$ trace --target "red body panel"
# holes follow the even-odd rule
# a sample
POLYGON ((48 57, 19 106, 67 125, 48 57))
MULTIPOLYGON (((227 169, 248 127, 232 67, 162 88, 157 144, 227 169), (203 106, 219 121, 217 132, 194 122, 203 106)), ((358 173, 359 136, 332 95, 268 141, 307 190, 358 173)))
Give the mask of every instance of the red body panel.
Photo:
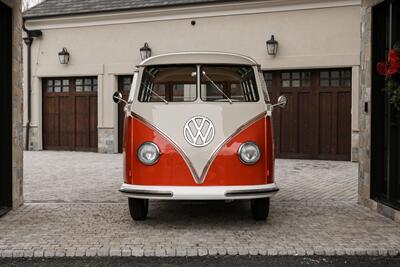
POLYGON ((262 117, 234 136, 224 145, 220 149, 210 166, 202 184, 197 184, 188 165, 185 161, 183 156, 171 141, 155 129, 146 123, 135 117, 126 117, 124 130, 124 178, 126 183, 138 185, 171 186, 211 186, 256 185, 264 184, 273 182, 273 171, 274 161, 271 122, 269 117, 262 117), (136 152, 139 146, 146 141, 154 142, 160 148, 161 154, 159 161, 154 166, 147 166, 143 164, 137 159, 136 152), (246 165, 241 162, 237 154, 238 149, 241 144, 248 141, 252 141, 258 144, 262 153, 260 161, 253 165, 246 165))
POLYGON ((125 156, 125 165, 128 171, 126 171, 132 175, 126 177, 125 182, 129 184, 144 185, 174 185, 191 186, 196 185, 189 168, 178 151, 175 149, 174 145, 170 142, 160 133, 135 117, 125 117, 125 125, 128 131, 125 131, 125 140, 131 140, 124 145, 124 154, 132 156, 125 156), (147 141, 150 141, 154 143, 159 147, 161 154, 159 161, 154 166, 146 166, 139 161, 136 155, 137 150, 142 143, 147 141))
POLYGON ((270 134, 271 130, 269 117, 263 117, 235 136, 221 149, 211 165, 203 185, 256 185, 269 183, 273 183, 273 159, 272 138, 270 134), (261 158, 255 165, 246 165, 241 162, 237 153, 240 145, 249 141, 255 142, 260 147, 261 153, 261 158))

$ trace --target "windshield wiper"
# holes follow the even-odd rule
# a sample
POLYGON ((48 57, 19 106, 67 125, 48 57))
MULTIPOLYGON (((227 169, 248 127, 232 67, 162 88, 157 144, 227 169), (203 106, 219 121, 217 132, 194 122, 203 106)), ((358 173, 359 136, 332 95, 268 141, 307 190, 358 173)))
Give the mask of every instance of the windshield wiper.
POLYGON ((218 91, 226 97, 227 100, 228 98, 229 103, 232 104, 233 102, 223 91, 223 90, 218 87, 212 79, 208 77, 205 71, 202 71, 202 74, 218 91))
POLYGON ((166 104, 170 103, 166 100, 166 99, 159 95, 153 90, 148 86, 147 85, 147 90, 148 90, 153 94, 160 99, 166 104))

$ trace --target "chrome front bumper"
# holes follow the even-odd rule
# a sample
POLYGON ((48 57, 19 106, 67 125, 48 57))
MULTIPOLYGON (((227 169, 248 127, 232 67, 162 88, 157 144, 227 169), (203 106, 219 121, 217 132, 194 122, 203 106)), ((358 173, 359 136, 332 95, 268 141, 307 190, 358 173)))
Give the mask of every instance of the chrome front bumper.
POLYGON ((186 200, 218 200, 241 199, 250 199, 270 197, 277 193, 279 190, 275 183, 263 185, 247 186, 145 186, 126 184, 125 183, 120 187, 119 191, 125 195, 132 198, 155 199, 186 200))

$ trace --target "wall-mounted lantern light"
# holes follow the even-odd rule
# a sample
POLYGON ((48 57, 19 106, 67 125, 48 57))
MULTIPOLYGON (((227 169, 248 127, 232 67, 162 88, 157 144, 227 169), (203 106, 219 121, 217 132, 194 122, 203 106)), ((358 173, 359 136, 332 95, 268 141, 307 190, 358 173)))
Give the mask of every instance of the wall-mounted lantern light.
POLYGON ((151 57, 151 49, 148 44, 147 42, 143 44, 145 45, 144 46, 140 48, 141 59, 144 60, 150 57, 151 57))
POLYGON ((58 53, 60 64, 68 64, 69 62, 70 57, 70 53, 68 52, 66 48, 63 48, 61 52, 58 53))
POLYGON ((276 41, 274 35, 271 35, 271 39, 266 42, 268 55, 273 55, 274 57, 277 53, 278 47, 278 41, 276 41))

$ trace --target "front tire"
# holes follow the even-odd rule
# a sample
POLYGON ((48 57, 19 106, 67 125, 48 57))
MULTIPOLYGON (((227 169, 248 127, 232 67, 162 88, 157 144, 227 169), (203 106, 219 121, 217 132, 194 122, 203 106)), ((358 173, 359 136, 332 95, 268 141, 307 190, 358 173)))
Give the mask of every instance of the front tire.
POLYGON ((251 202, 251 211, 254 219, 259 221, 260 220, 266 220, 268 216, 269 212, 270 203, 270 199, 268 198, 259 198, 257 199, 252 199, 251 202))
POLYGON ((148 199, 142 199, 132 198, 128 198, 128 202, 130 214, 133 220, 145 220, 147 216, 148 212, 148 199))

